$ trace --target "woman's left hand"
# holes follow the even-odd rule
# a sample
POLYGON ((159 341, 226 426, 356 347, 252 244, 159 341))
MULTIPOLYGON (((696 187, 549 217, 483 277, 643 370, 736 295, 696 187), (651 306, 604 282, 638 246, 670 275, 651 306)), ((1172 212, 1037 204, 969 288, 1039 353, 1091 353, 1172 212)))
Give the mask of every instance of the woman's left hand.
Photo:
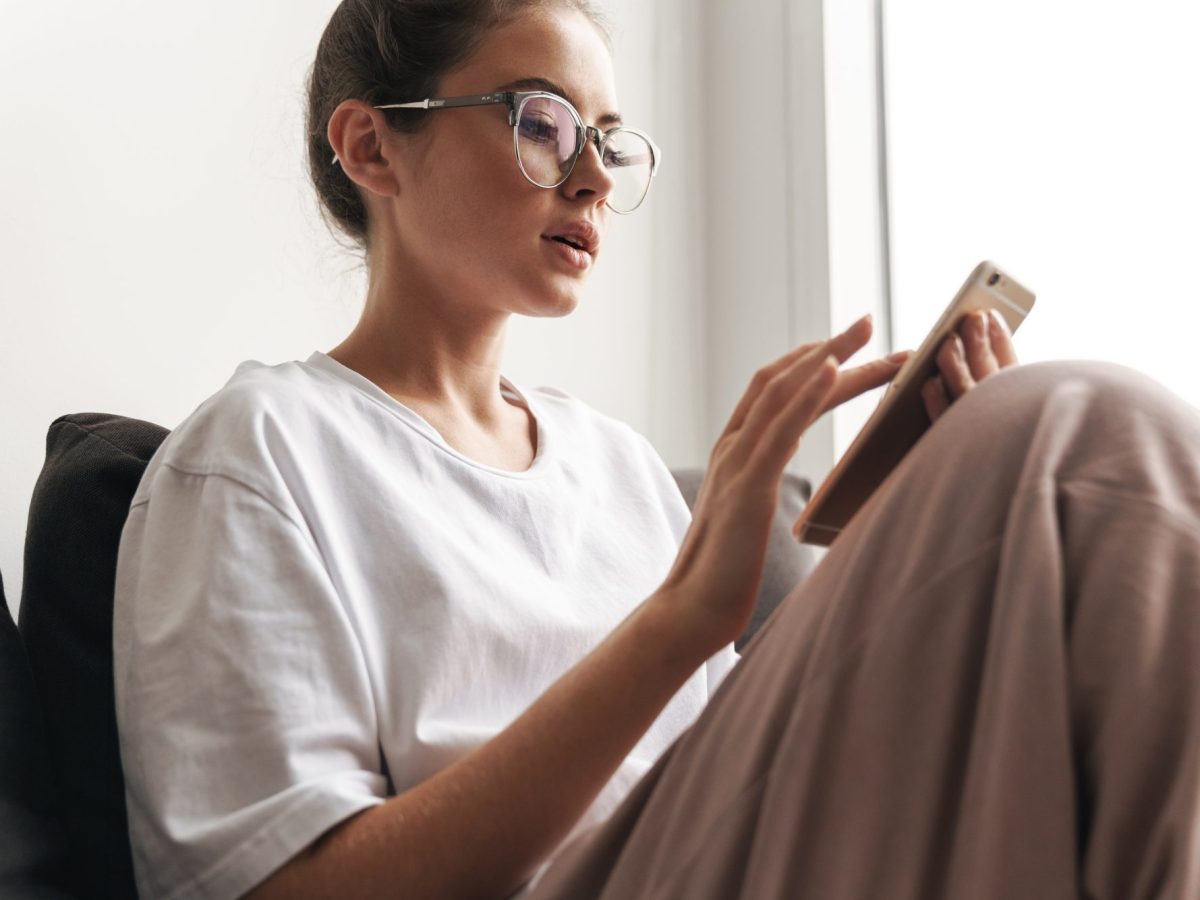
POLYGON ((933 423, 942 415, 953 401, 964 394, 985 378, 1001 369, 1018 364, 1011 333, 1000 315, 994 312, 981 311, 967 315, 960 324, 957 332, 944 342, 937 356, 937 362, 940 374, 932 377, 923 385, 922 394, 926 410, 933 423))

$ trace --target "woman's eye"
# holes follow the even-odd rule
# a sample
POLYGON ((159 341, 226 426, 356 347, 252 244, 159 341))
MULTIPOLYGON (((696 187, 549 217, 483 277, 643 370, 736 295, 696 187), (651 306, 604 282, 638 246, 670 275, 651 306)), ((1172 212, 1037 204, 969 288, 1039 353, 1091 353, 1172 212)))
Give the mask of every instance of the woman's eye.
POLYGON ((523 117, 520 121, 520 133, 522 137, 541 142, 550 142, 557 141, 558 133, 557 127, 552 120, 538 117, 523 117))
POLYGON ((605 157, 605 166, 613 168, 625 166, 629 164, 629 158, 623 153, 616 151, 606 150, 605 157))

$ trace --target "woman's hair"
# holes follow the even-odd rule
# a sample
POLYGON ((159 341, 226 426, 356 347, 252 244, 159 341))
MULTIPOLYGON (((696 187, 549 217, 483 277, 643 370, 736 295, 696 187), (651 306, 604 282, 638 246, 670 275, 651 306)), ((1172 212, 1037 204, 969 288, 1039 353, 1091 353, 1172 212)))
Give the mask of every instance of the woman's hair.
MULTIPOLYGON (((359 189, 338 165, 331 164, 333 152, 327 137, 328 122, 338 105, 349 98, 372 104, 403 102, 437 96, 442 77, 472 56, 491 29, 511 22, 525 12, 553 8, 575 9, 588 17, 611 50, 611 29, 605 16, 591 0, 341 0, 321 38, 308 82, 306 126, 309 171, 325 216, 362 248, 369 251, 368 215, 359 189)), ((425 110, 390 110, 386 112, 390 129, 413 136, 424 129, 429 117, 425 110)))

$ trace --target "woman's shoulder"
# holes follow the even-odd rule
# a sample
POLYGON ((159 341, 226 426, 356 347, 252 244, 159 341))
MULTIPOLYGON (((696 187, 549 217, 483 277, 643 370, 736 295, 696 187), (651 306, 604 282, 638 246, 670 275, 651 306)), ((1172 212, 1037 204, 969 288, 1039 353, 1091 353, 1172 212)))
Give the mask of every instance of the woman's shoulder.
POLYGON ((271 365, 253 359, 240 363, 226 383, 206 399, 168 434, 149 464, 138 493, 150 483, 152 474, 163 466, 194 475, 218 475, 237 480, 261 490, 266 488, 265 482, 274 480, 270 473, 286 460, 293 463, 304 454, 303 447, 317 439, 323 408, 332 402, 326 390, 321 390, 320 376, 296 360, 271 365))

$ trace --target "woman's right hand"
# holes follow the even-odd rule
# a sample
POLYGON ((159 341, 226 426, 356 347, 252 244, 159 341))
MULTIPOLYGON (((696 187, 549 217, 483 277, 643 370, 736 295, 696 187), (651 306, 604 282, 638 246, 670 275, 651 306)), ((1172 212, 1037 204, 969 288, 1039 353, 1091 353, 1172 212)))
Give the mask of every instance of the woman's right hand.
POLYGON ((756 373, 713 450, 693 510, 693 519, 674 565, 654 599, 667 604, 687 648, 705 659, 740 635, 751 618, 758 595, 770 534, 785 466, 798 449, 803 434, 821 415, 857 395, 891 381, 908 355, 907 351, 841 372, 838 367, 868 342, 873 328, 869 315, 829 340, 800 346, 756 373))

